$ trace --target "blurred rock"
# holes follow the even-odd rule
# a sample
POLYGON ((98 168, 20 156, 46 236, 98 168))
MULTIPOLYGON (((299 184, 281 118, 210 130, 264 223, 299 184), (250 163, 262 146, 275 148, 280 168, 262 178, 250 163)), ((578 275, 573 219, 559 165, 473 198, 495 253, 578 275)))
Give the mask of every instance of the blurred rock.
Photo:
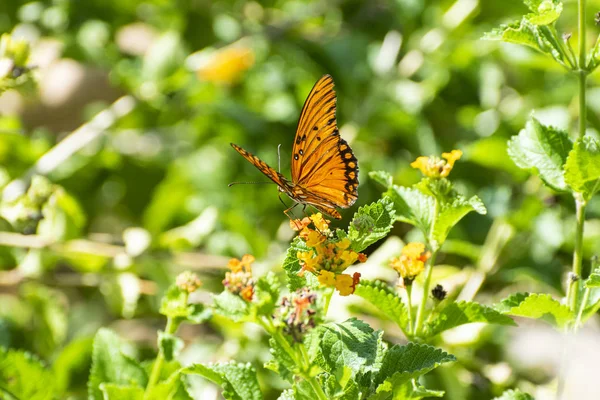
POLYGON ((127 25, 118 30, 116 34, 116 44, 123 53, 136 56, 143 56, 158 36, 158 32, 152 27, 144 23, 139 22, 127 25))

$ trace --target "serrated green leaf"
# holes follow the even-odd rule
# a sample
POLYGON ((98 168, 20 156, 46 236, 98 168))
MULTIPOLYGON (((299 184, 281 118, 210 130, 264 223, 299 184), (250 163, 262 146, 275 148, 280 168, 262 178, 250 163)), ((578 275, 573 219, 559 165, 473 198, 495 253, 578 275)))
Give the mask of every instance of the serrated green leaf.
POLYGON ((300 263, 297 257, 297 253, 300 251, 308 251, 309 249, 301 238, 296 237, 292 242, 287 252, 282 266, 286 273, 288 278, 288 286, 290 291, 294 291, 305 286, 307 282, 306 278, 298 275, 301 269, 300 263))
POLYGON ((181 350, 184 346, 183 340, 176 336, 159 330, 158 337, 158 346, 162 351, 164 355, 166 361, 171 361, 175 359, 181 350))
POLYGON ((372 171, 370 172, 369 173, 369 177, 387 189, 391 187, 393 184, 393 180, 392 175, 385 171, 372 171))
POLYGON ((382 365, 374 381, 377 393, 388 392, 392 392, 401 385, 413 379, 415 379, 429 372, 444 363, 456 361, 454 356, 432 346, 421 344, 410 343, 404 346, 394 345, 385 355, 382 365))
POLYGON ((548 294, 539 294, 517 293, 503 300, 499 304, 495 305, 496 309, 504 314, 528 318, 538 319, 560 328, 565 327, 573 318, 572 314, 568 307, 559 303, 548 294))
POLYGON ((528 394, 521 391, 517 389, 513 390, 512 389, 506 391, 499 397, 494 398, 493 400, 534 400, 534 398, 528 394))
POLYGON ((277 399, 278 400, 296 400, 293 389, 286 389, 288 390, 284 390, 277 399))
POLYGON ((56 397, 56 393, 55 379, 50 370, 46 369, 40 361, 32 355, 21 351, 9 350, 0 347, 0 399, 13 399, 11 398, 34 400, 50 400, 56 397), (4 397, 4 393, 11 393, 14 397, 4 397))
POLYGON ((396 220, 408 223, 418 228, 428 237, 431 224, 434 214, 435 202, 434 198, 423 193, 419 190, 415 188, 403 187, 395 185, 385 194, 393 200, 396 214, 396 220))
POLYGON ((352 318, 342 323, 330 323, 321 325, 309 332, 305 339, 307 346, 310 361, 333 374, 340 371, 345 367, 351 368, 354 376, 377 362, 380 345, 381 332, 375 331, 367 324, 354 318, 352 318))
POLYGON ((256 305, 259 315, 271 316, 278 302, 280 291, 280 282, 276 275, 271 270, 265 275, 260 277, 257 281, 255 287, 255 291, 256 305))
POLYGON ((243 320, 249 317, 251 312, 251 308, 247 302, 237 295, 226 290, 219 294, 214 296, 213 297, 213 306, 215 312, 232 320, 238 322, 243 320))
POLYGON ((360 391, 357 383, 352 378, 352 370, 349 368, 344 368, 342 372, 335 375, 328 374, 326 373, 319 375, 320 386, 323 388, 325 393, 329 399, 348 400, 360 400, 360 391))
POLYGON ((528 21, 535 25, 548 25, 554 23, 561 15, 563 7, 562 3, 558 0, 524 0, 524 3, 528 6, 532 13, 525 16, 528 21))
POLYGON ((395 212, 392 201, 389 198, 385 197, 376 202, 360 207, 354 216, 349 226, 347 236, 352 242, 351 246, 353 250, 358 252, 362 251, 372 244, 385 237, 389 232, 392 227, 395 220, 395 212))
POLYGON ((434 226, 433 237, 439 245, 443 244, 449 232, 462 218, 470 212, 474 211, 480 214, 485 215, 487 211, 482 201, 476 196, 466 199, 460 195, 456 195, 451 203, 445 203, 441 205, 439 213, 434 226))
POLYGON ((389 319, 394 322, 404 331, 408 329, 408 315, 406 307, 395 291, 388 286, 385 282, 361 280, 357 286, 354 294, 363 298, 372 304, 384 315, 389 319))
POLYGON ((581 139, 576 141, 566 160, 564 178, 566 182, 573 190, 582 194, 585 200, 589 200, 596 192, 600 187, 600 147, 597 141, 589 135, 581 139))
POLYGON ((369 397, 368 400, 418 400, 423 398, 436 397, 443 397, 445 391, 440 391, 430 390, 419 384, 415 381, 411 380, 398 385, 390 392, 382 391, 369 397))
POLYGON ((145 387, 147 383, 147 376, 145 371, 141 365, 131 357, 125 353, 127 346, 115 333, 108 329, 103 328, 99 330, 94 339, 92 358, 92 366, 88 383, 88 395, 90 400, 99 400, 103 399, 103 395, 100 389, 100 384, 105 383, 113 383, 119 385, 145 387))
POLYGON ((230 400, 262 400, 263 398, 258 382, 255 369, 249 364, 244 364, 231 362, 229 363, 224 363, 207 365, 197 364, 187 367, 181 371, 185 374, 191 374, 200 375, 214 382, 221 386, 223 390, 222 394, 225 399, 230 400))
MULTIPOLYGON (((295 373, 297 369, 296 364, 290 355, 278 341, 271 337, 269 340, 270 347, 270 351, 273 357, 272 360, 265 364, 265 367, 279 374, 283 379, 293 383, 295 373)), ((284 341, 288 339, 284 337, 284 341)))
POLYGON ((508 151, 509 155, 520 168, 529 170, 539 176, 545 184, 557 191, 568 191, 569 189, 563 175, 563 167, 567 161, 567 157, 573 146, 568 134, 564 131, 542 125, 537 119, 531 118, 527 123, 525 128, 517 135, 509 140, 508 151))
POLYGON ((509 317, 490 307, 485 306, 475 302, 460 301, 449 304, 440 311, 433 321, 427 324, 424 336, 429 337, 436 335, 444 331, 461 325, 478 322, 484 322, 493 324, 508 325, 516 326, 516 323, 509 317))
POLYGON ((140 387, 136 386, 129 386, 119 385, 111 383, 103 383, 100 385, 100 389, 103 395, 103 400, 142 400, 144 397, 144 389, 140 387))
POLYGON ((522 20, 514 22, 510 24, 505 24, 484 34, 483 39, 488 40, 497 40, 509 43, 524 45, 540 51, 542 50, 538 46, 536 36, 533 31, 534 27, 530 22, 525 19, 522 20))
MULTIPOLYGON (((145 395, 144 400, 193 400, 187 391, 185 379, 185 375, 182 374, 182 369, 179 367, 164 379, 163 379, 157 384, 153 386, 149 392, 145 395)), ((165 369, 163 366, 163 372, 166 372, 165 369)))

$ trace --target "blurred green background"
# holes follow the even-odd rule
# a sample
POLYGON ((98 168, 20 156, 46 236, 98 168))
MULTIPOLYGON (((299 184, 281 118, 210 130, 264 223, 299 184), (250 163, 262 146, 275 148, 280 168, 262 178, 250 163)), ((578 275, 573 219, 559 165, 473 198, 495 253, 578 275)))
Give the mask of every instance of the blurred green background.
MULTIPOLYGON (((488 208, 488 216, 470 215, 454 230, 441 258, 452 289, 457 296, 474 271, 486 275, 477 299, 489 303, 517 290, 544 291, 560 295, 564 266, 571 261, 573 222, 572 199, 555 195, 515 166, 506 153, 506 141, 520 130, 533 110, 542 122, 571 130, 576 120, 576 81, 548 59, 527 49, 480 40, 483 33, 528 11, 520 0, 218 1, 61 0, 28 2, 12 1, 0 3, 0 31, 30 41, 37 85, 0 95, 0 186, 3 191, 0 225, 0 345, 28 349, 61 371, 60 382, 72 397, 84 396, 91 337, 99 326, 110 325, 138 344, 141 353, 151 357, 155 333, 164 323, 156 312, 160 292, 185 268, 199 272, 205 284, 200 301, 209 301, 208 291, 219 291, 227 258, 251 253, 260 260, 258 271, 278 267, 292 235, 275 187, 259 185, 227 186, 232 181, 263 181, 263 176, 228 145, 232 141, 277 167, 277 146, 281 144, 283 174, 289 176, 289 161, 298 114, 313 83, 326 72, 334 77, 338 96, 338 123, 360 163, 359 201, 337 226, 344 227, 357 207, 380 198, 381 189, 368 179, 368 171, 389 170, 400 185, 417 183, 420 174, 408 166, 417 157, 460 148, 465 154, 450 176, 465 194, 479 194, 488 208)), ((465 361, 433 379, 453 399, 487 399, 516 382, 544 386, 555 371, 551 368, 528 368, 522 372, 507 356, 507 331, 487 328, 477 334, 470 349, 455 351, 465 361), (499 366, 510 375, 496 382, 485 365, 499 366)), ((261 363, 268 359, 265 340, 255 328, 214 320, 210 326, 183 329, 190 360, 203 361, 233 358, 261 363)), ((600 203, 590 204, 585 246, 587 259, 600 248, 600 203)), ((589 95, 591 134, 600 133, 600 94, 591 75, 589 95)), ((559 26, 564 31, 576 31, 575 1, 567 1, 559 26)), ((600 1, 589 1, 589 42, 594 42, 599 30, 592 19, 600 1)), ((393 234, 407 240, 418 237, 407 225, 397 224, 393 234)), ((282 384, 271 382, 264 370, 265 391, 275 398, 282 384)))

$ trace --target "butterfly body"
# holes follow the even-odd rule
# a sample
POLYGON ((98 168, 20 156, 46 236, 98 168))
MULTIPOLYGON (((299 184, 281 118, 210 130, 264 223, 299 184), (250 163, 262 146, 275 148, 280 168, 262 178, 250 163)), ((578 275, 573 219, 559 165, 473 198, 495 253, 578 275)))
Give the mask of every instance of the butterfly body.
POLYGON ((346 141, 340 137, 335 115, 337 98, 333 86, 333 79, 328 75, 324 75, 313 87, 302 109, 294 142, 291 165, 292 179, 290 180, 247 151, 232 143, 232 147, 270 179, 278 185, 279 191, 284 193, 297 203, 311 206, 337 219, 342 218, 336 208, 347 208, 356 202, 358 182, 358 162, 346 141))

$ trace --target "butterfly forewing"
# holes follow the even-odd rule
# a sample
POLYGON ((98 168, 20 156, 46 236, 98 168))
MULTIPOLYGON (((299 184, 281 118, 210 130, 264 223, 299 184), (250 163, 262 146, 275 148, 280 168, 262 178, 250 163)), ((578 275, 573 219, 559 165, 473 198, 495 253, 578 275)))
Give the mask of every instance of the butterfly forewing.
POLYGON ((294 142, 291 162, 292 178, 291 182, 260 159, 236 145, 231 144, 238 152, 274 182, 297 203, 310 204, 320 211, 340 220, 341 216, 335 207, 346 208, 352 205, 357 199, 358 175, 358 163, 349 146, 340 136, 336 120, 336 97, 333 80, 330 75, 324 75, 317 82, 308 96, 301 113, 294 142))
POLYGON ((347 143, 340 137, 335 114, 336 110, 336 97, 333 80, 330 75, 324 75, 315 85, 309 95, 302 110, 294 143, 292 158, 292 182, 306 188, 311 193, 326 200, 339 207, 346 208, 353 204, 357 198, 358 176, 358 166, 357 161, 347 143))

